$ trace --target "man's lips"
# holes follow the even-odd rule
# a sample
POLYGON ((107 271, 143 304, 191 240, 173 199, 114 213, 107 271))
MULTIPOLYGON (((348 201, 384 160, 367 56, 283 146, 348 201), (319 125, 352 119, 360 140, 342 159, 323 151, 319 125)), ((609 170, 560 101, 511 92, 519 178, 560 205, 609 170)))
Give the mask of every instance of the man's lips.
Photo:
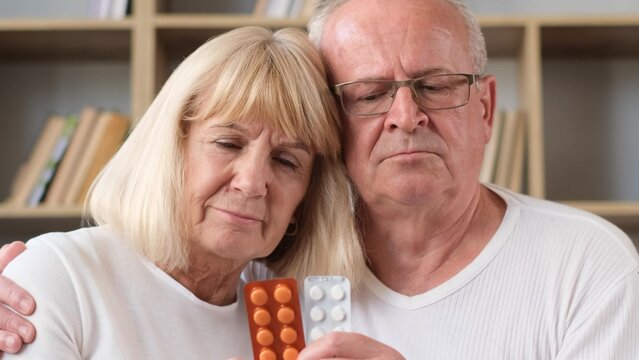
POLYGON ((428 155, 433 155, 434 153, 428 151, 418 150, 411 150, 409 151, 402 151, 393 153, 386 157, 385 160, 397 158, 399 159, 404 158, 409 159, 421 157, 428 155))

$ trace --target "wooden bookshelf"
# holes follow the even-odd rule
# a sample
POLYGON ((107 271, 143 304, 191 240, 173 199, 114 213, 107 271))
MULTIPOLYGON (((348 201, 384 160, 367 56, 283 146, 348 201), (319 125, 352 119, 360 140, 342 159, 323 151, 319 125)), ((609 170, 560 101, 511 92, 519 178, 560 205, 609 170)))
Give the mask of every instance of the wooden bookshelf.
MULTIPOLYGON (((599 104, 585 95, 584 105, 612 111, 595 113, 596 118, 586 118, 577 111, 577 118, 568 119, 575 103, 566 102, 564 110, 552 95, 558 82, 578 100, 590 77, 599 84, 614 85, 621 71, 609 75, 587 71, 578 79, 569 71, 575 63, 587 70, 619 66, 623 70, 634 69, 627 74, 634 82, 639 76, 639 16, 616 15, 598 16, 501 16, 480 14, 480 20, 487 42, 490 72, 492 62, 503 65, 495 70, 498 81, 498 109, 523 110, 527 119, 527 135, 525 191, 534 196, 564 202, 596 213, 610 219, 625 228, 639 229, 639 169, 638 156, 625 156, 625 152, 639 153, 639 146, 623 136, 625 132, 639 133, 632 123, 639 123, 639 101, 611 105, 603 98, 599 104), (612 127, 622 137, 605 142, 598 140, 599 133, 612 127), (594 164, 591 174, 587 168, 570 170, 578 161, 594 164), (609 155, 597 160, 587 148, 594 144, 596 152, 609 155), (584 135, 575 127, 588 124, 584 135), (577 150, 573 156, 568 150, 573 144, 577 150), (616 179, 615 183, 598 179, 608 177, 616 179), (623 108, 626 113, 618 114, 616 108, 623 108), (606 168, 614 162, 615 169, 606 168)), ((8 87, 17 87, 17 91, 0 90, 0 142, 4 148, 0 157, 0 198, 6 198, 14 173, 31 148, 40 126, 51 110, 76 113, 86 104, 117 108, 131 115, 134 120, 141 116, 161 85, 181 59, 210 37, 239 26, 258 25, 274 28, 289 26, 304 27, 307 19, 301 18, 272 19, 252 16, 252 1, 207 2, 203 0, 180 2, 176 0, 135 0, 133 4, 133 14, 121 20, 57 19, 0 19, 0 78, 14 80, 8 87), (59 72, 68 73, 77 66, 94 75, 88 79, 58 79, 59 72)), ((44 230, 66 230, 79 224, 80 208, 26 209, 0 208, 0 241, 28 238, 44 230)), ((621 91, 639 98, 639 81, 627 87, 624 81, 621 91)))

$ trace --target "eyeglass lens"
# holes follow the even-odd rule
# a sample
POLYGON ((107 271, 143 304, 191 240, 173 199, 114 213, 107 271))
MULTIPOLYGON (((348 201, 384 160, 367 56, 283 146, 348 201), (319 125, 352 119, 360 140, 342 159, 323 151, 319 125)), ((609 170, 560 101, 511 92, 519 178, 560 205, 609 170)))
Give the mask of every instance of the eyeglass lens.
POLYGON ((346 113, 353 115, 368 115, 381 114, 390 110, 397 91, 400 87, 408 86, 412 89, 413 98, 422 109, 434 110, 456 108, 464 105, 468 102, 470 81, 468 76, 461 74, 448 74, 423 77, 411 80, 403 81, 369 80, 358 81, 342 85, 341 93, 341 102, 346 113))

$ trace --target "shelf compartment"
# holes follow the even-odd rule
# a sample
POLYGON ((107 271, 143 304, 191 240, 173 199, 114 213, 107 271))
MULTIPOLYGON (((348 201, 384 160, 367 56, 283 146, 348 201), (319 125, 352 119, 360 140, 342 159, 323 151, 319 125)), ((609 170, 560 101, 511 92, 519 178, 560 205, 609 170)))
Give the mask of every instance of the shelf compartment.
POLYGON ((131 42, 132 22, 127 20, 99 22, 84 20, 76 21, 51 21, 43 22, 21 21, 0 21, 0 62, 17 61, 44 61, 78 59, 129 59, 130 55, 131 42))
POLYGON ((547 19, 540 21, 542 42, 542 53, 544 57, 552 58, 581 57, 599 58, 616 57, 639 57, 639 16, 629 16, 616 18, 606 17, 580 17, 568 19, 547 19))

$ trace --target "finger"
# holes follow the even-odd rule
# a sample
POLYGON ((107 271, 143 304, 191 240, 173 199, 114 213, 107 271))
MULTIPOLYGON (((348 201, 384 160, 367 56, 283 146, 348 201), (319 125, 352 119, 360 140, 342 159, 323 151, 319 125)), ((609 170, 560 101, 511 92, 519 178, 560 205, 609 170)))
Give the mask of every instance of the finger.
POLYGON ((331 332, 310 343, 300 354, 297 360, 338 359, 405 359, 396 350, 373 339, 358 333, 340 332, 331 332))
MULTIPOLYGON (((347 349, 352 347, 353 343, 349 346, 345 346, 346 338, 353 334, 342 333, 338 332, 331 332, 324 335, 306 346, 299 355, 298 360, 336 359, 352 357, 346 353, 347 349)), ((353 357, 358 359, 362 357, 359 356, 353 357)))
POLYGON ((8 263, 16 257, 26 249, 26 245, 22 242, 16 241, 9 244, 6 244, 0 248, 0 272, 2 272, 8 263))
POLYGON ((15 334, 7 332, 0 330, 0 351, 8 353, 15 353, 19 351, 23 344, 21 338, 15 334))
POLYGON ((35 309, 35 301, 28 292, 27 292, 12 281, 4 276, 0 275, 0 304, 6 305, 23 315, 31 315, 35 309))
POLYGON ((22 342, 27 343, 31 343, 35 337, 36 333, 35 326, 21 316, 2 306, 0 306, 0 332, 7 334, 13 334, 20 337, 22 342))

